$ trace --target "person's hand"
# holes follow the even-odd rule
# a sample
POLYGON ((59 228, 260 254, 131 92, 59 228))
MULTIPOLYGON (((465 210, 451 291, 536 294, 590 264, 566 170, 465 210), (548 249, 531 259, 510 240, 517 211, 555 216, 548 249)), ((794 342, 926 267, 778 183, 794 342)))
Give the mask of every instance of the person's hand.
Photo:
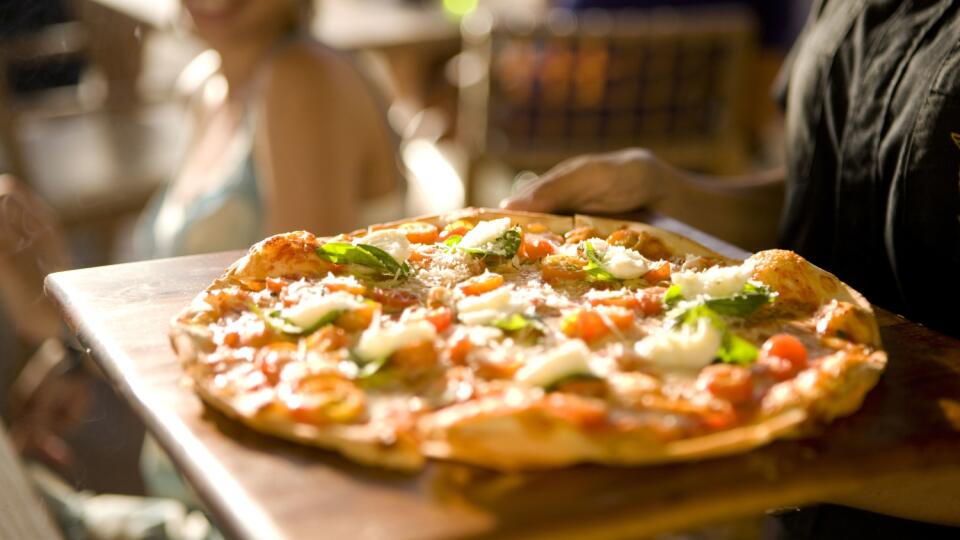
POLYGON ((648 151, 641 149, 628 149, 610 153, 581 156, 564 161, 537 179, 519 188, 516 194, 501 202, 501 208, 539 212, 578 211, 588 213, 622 213, 638 209, 651 203, 663 195, 668 186, 682 173, 667 164, 648 151))

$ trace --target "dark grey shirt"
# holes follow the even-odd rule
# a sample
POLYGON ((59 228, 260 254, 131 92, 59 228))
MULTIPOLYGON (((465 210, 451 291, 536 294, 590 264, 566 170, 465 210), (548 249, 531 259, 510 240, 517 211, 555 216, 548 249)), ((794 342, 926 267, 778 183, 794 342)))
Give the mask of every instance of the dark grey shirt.
POLYGON ((873 302, 949 333, 960 334, 960 318, 955 314, 960 302, 960 0, 818 0, 784 70, 780 91, 787 116, 788 197, 780 241, 860 290, 873 302))

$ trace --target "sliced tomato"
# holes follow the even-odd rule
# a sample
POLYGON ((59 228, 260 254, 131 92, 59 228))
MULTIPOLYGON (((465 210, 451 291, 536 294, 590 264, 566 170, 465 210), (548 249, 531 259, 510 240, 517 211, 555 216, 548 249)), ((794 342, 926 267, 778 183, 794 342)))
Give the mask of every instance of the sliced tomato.
POLYGON ((620 308, 608 308, 603 310, 581 309, 567 317, 561 322, 561 331, 569 337, 581 339, 588 343, 595 342, 609 335, 614 329, 624 330, 630 327, 634 321, 633 312, 620 308))
POLYGON ((433 224, 422 222, 409 222, 398 225, 397 229, 404 233, 409 241, 416 244, 432 244, 438 241, 440 232, 438 228, 433 224))
POLYGON ((390 358, 390 364, 403 371, 417 371, 431 368, 437 363, 438 357, 437 351, 432 341, 425 341, 418 343, 403 347, 394 352, 390 358))
POLYGON ((532 260, 538 260, 555 253, 557 246, 561 244, 562 240, 560 237, 551 233, 535 233, 525 232, 523 236, 520 248, 518 253, 521 258, 532 260))
POLYGON ((669 262, 664 261, 644 274, 642 278, 649 283, 654 284, 670 280, 671 274, 671 268, 669 262))
POLYGON ((478 276, 475 276, 464 281, 457 285, 457 288, 466 295, 471 296, 483 294, 491 291, 503 285, 504 283, 504 277, 499 274, 487 272, 478 276))
POLYGON ((725 400, 735 405, 742 405, 750 402, 753 398, 754 385, 751 371, 745 367, 727 364, 716 364, 705 367, 700 373, 696 383, 697 387, 709 392, 718 398, 725 400))
POLYGON ((453 313, 451 309, 444 307, 432 309, 427 312, 425 319, 433 325, 438 333, 442 332, 451 326, 453 318, 453 313))
POLYGON ((457 220, 447 225, 440 233, 438 237, 440 241, 444 241, 453 236, 463 236, 472 229, 475 225, 463 220, 457 220))
POLYGON ((640 310, 644 315, 649 316, 659 315, 663 310, 663 300, 666 290, 664 287, 651 287, 646 289, 641 290, 638 294, 640 310))
POLYGON ((370 325, 377 312, 381 310, 380 304, 373 301, 366 301, 364 305, 358 308, 349 310, 341 314, 335 321, 336 326, 348 331, 358 331, 367 329, 370 325))
POLYGON ((550 283, 554 283, 567 280, 583 280, 586 276, 584 269, 587 263, 586 261, 574 256, 559 254, 545 256, 541 264, 541 270, 544 280, 550 283))
POLYGON ((457 365, 465 365, 466 363, 467 356, 473 348, 473 344, 468 336, 464 335, 452 341, 447 350, 446 354, 452 364, 457 365))

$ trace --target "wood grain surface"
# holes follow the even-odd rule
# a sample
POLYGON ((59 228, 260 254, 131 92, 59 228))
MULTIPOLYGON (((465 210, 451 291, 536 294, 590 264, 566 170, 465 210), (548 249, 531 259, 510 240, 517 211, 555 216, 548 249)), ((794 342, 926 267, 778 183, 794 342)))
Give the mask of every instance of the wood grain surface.
MULTIPOLYGON (((333 454, 261 436, 204 407, 185 382, 166 338, 168 320, 242 253, 235 252, 62 272, 48 276, 47 291, 59 304, 70 327, 196 489, 228 536, 242 538, 365 538, 512 537, 636 536, 698 525, 772 507, 817 501, 865 485, 868 481, 913 470, 960 464, 960 342, 880 310, 883 341, 889 353, 889 367, 858 413, 833 423, 818 437, 795 441, 781 441, 748 454, 691 463, 627 469, 587 466, 542 473, 502 474, 455 464, 433 463, 417 474, 392 473, 356 465, 333 454)), ((742 255, 733 247, 711 246, 730 255, 742 255)))

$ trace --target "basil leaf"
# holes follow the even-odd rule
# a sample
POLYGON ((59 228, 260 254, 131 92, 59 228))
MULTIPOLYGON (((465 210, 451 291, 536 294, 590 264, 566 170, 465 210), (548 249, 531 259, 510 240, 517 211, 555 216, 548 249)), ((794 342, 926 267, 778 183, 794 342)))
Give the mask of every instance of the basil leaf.
POLYGON ((541 321, 535 318, 516 313, 509 316, 493 321, 490 325, 507 332, 514 332, 530 328, 539 331, 543 331, 544 327, 541 321))
POLYGON ((462 235, 452 235, 443 242, 447 247, 452 248, 456 247, 460 243, 462 239, 462 235))
POLYGON ((736 335, 728 330, 725 333, 717 357, 721 362, 742 365, 748 365, 753 363, 757 358, 759 353, 757 347, 748 341, 736 335))
POLYGON ((705 304, 721 315, 742 317, 746 317, 761 307, 765 305, 773 302, 777 294, 769 288, 764 286, 758 287, 748 283, 741 292, 729 297, 705 300, 705 304))
POLYGON ((597 256, 591 242, 584 242, 584 250, 588 263, 583 269, 587 274, 588 281, 599 282, 618 281, 613 275, 603 267, 601 262, 597 256))
POLYGON ((389 254, 383 250, 375 246, 366 244, 358 244, 358 247, 371 254, 393 275, 399 277, 407 277, 410 271, 407 262, 399 263, 389 254))
POLYGON ((388 360, 389 356, 384 356, 362 364, 357 374, 357 379, 368 379, 379 372, 386 364, 388 360))
POLYGON ((384 277, 405 277, 409 275, 409 267, 406 263, 400 264, 391 256, 380 248, 366 244, 355 245, 347 242, 328 242, 317 249, 318 256, 336 264, 350 264, 362 266, 374 270, 384 277))
MULTIPOLYGON (((490 256, 502 257, 506 259, 514 257, 519 250, 521 242, 521 234, 519 228, 513 228, 504 232, 501 236, 482 246, 475 248, 460 248, 468 253, 485 257, 490 256)), ((450 247, 458 246, 463 237, 451 236, 445 243, 450 247), (455 242, 450 242, 455 238, 455 242)))
POLYGON ((663 301, 666 306, 671 307, 683 300, 683 296, 682 291, 680 285, 672 284, 666 291, 664 295, 663 301))

